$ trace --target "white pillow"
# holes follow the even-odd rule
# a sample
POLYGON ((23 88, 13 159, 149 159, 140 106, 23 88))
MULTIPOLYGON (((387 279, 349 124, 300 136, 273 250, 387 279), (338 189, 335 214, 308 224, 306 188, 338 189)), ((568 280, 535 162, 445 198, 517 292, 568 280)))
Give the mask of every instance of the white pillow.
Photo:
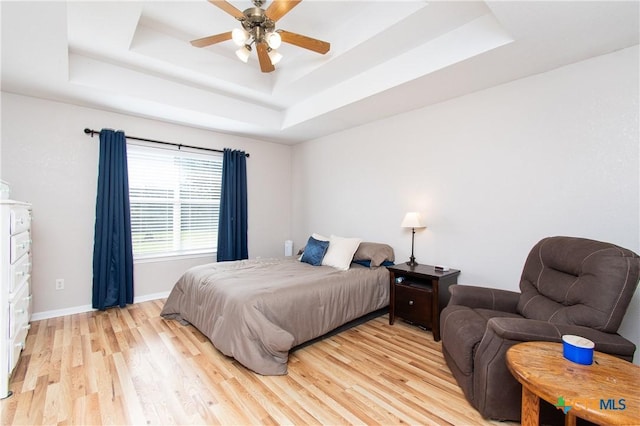
POLYGON ((330 241, 330 239, 320 234, 314 233, 313 232, 312 237, 315 239, 319 241, 330 241))
POLYGON ((322 265, 332 266, 333 267, 340 270, 348 270, 354 255, 359 245, 363 240, 359 238, 345 238, 332 235, 329 239, 329 246, 325 255, 322 261, 322 265))

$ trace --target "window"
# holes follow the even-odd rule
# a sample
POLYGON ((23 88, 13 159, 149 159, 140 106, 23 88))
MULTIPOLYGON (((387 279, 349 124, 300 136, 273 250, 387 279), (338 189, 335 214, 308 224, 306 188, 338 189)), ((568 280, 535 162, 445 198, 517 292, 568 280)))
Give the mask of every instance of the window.
POLYGON ((217 153, 203 154, 179 150, 178 151, 128 144, 127 149, 133 252, 135 258, 143 258, 215 252, 217 247, 218 221, 221 189, 222 155, 217 153))

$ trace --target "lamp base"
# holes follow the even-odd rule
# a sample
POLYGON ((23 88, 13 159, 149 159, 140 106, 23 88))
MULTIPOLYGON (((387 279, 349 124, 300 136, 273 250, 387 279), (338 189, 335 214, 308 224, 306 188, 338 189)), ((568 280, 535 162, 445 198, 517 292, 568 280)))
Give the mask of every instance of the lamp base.
POLYGON ((406 263, 408 266, 413 267, 417 266, 419 264, 415 261, 414 252, 414 244, 415 232, 415 228, 412 228, 412 236, 411 253, 410 260, 407 262, 406 263))

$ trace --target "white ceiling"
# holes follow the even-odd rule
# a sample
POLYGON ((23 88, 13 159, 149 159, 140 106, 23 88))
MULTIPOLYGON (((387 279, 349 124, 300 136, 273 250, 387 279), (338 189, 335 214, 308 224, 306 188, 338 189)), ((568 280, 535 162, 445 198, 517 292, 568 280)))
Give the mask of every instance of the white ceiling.
MULTIPOLYGON (((231 40, 206 48, 191 47, 190 40, 231 30, 240 24, 231 16, 204 0, 184 1, 140 1, 2 2, 2 90, 178 123, 191 126, 289 144, 320 137, 324 135, 634 45, 639 43, 640 2, 586 1, 515 2, 449 1, 339 1, 305 0, 278 21, 276 27, 331 42, 331 51, 324 56, 286 43, 278 50, 285 56, 272 73, 261 73, 255 51, 247 64, 240 62, 234 55, 236 47, 231 40)), ((248 0, 229 1, 240 11, 252 5, 248 0)))

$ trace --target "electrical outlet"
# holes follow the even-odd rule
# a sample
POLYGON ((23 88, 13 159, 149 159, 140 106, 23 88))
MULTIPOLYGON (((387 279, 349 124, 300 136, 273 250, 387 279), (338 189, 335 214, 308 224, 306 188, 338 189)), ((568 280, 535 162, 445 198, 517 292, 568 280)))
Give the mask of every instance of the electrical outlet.
POLYGON ((55 283, 56 287, 56 290, 63 290, 64 288, 64 279, 59 278, 61 279, 56 279, 55 283))

